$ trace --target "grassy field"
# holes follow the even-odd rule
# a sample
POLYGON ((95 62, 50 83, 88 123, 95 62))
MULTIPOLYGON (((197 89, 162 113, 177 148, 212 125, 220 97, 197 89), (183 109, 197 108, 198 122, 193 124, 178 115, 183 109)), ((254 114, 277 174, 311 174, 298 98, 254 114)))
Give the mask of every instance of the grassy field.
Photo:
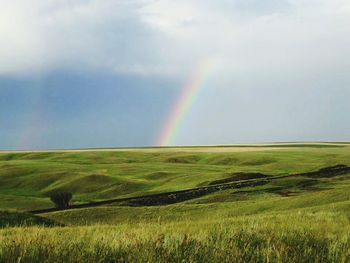
POLYGON ((0 220, 4 228, 0 229, 0 262, 104 262, 301 262, 350 262, 350 173, 333 177, 313 178, 298 175, 273 181, 259 186, 225 190, 175 204, 162 206, 129 206, 123 203, 89 208, 69 210, 44 214, 43 220, 29 219, 18 212, 53 206, 46 195, 54 190, 66 190, 73 193, 74 203, 78 203, 183 189, 206 185, 213 181, 226 178, 237 172, 259 172, 271 176, 293 174, 312 171, 338 164, 350 165, 350 145, 346 143, 326 144, 284 144, 247 146, 117 149, 80 151, 4 152, 0 154, 0 209, 13 211, 0 214, 0 220))
POLYGON ((48 228, 38 227, 5 229, 1 231, 0 244, 2 251, 1 257, 4 262, 18 262, 18 258, 21 262, 348 262, 350 255, 349 249, 350 243, 348 219, 331 213, 320 213, 316 214, 300 213, 295 215, 283 214, 234 217, 230 219, 190 221, 189 220, 170 223, 126 223, 115 225, 100 225, 57 228, 48 228))

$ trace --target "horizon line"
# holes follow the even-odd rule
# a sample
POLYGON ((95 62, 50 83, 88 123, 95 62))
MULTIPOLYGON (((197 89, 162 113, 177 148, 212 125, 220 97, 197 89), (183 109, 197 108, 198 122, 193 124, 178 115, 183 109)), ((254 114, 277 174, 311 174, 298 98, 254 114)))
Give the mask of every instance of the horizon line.
POLYGON ((112 150, 145 149, 150 149, 183 148, 194 148, 217 147, 262 147, 272 145, 278 145, 295 144, 293 145, 302 144, 350 144, 350 141, 278 141, 274 142, 269 142, 247 143, 221 144, 212 144, 190 145, 166 145, 158 146, 160 145, 146 146, 122 146, 100 147, 91 147, 69 148, 49 148, 43 149, 45 148, 39 149, 0 149, 0 153, 15 152, 48 152, 63 151, 61 152, 70 151, 105 151, 112 150))

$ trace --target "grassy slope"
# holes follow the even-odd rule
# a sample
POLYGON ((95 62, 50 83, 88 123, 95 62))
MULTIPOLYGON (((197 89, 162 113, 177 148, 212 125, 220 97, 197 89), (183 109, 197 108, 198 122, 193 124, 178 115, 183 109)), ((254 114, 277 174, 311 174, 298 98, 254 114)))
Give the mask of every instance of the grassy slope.
POLYGON ((204 219, 211 220, 221 220, 245 216, 293 214, 299 213, 317 215, 323 214, 340 215, 350 219, 350 175, 345 175, 336 178, 319 180, 316 184, 309 188, 302 188, 292 185, 296 182, 310 180, 303 178, 289 178, 287 183, 286 181, 273 182, 267 185, 251 188, 245 188, 237 190, 227 190, 218 192, 199 198, 194 199, 186 202, 173 205, 149 207, 135 207, 121 206, 117 205, 64 211, 46 214, 45 216, 67 225, 89 225, 99 223, 105 224, 136 223, 165 222, 190 221, 200 221, 204 219), (282 184, 286 187, 284 190, 276 192, 274 190, 282 184))
POLYGON ((11 211, 13 212, 7 211, 0 211, 0 228, 9 227, 19 226, 23 227, 32 226, 58 226, 63 224, 58 224, 56 223, 52 220, 42 217, 30 214, 11 211))
MULTIPOLYGON (((118 205, 63 211, 43 215, 47 218, 68 226, 63 228, 45 228, 37 227, 0 229, 0 262, 101 262, 105 261, 128 262, 341 262, 347 262, 350 257, 350 174, 329 178, 309 178, 299 176, 277 180, 264 185, 239 189, 222 191, 181 203, 166 206, 144 207, 133 207, 118 205)), ((86 200, 114 196, 137 195, 147 192, 180 189, 226 177, 228 173, 238 171, 256 171, 273 175, 308 171, 336 164, 350 164, 350 146, 331 147, 322 145, 313 146, 285 145, 280 147, 203 148, 135 150, 120 151, 69 152, 2 154, 0 180, 8 187, 0 186, 0 192, 8 198, 12 198, 12 205, 19 209, 24 209, 32 202, 33 207, 48 206, 48 201, 43 195, 52 188, 73 187, 79 200, 86 200), (108 191, 117 179, 116 189, 108 191), (93 177, 102 175, 108 178, 93 177)), ((1 202, 1 206, 6 207, 10 202, 1 202)))
POLYGON ((284 144, 253 147, 249 146, 235 147, 212 147, 166 148, 94 151, 32 152, 0 153, 0 209, 12 209, 25 210, 48 207, 52 206, 46 195, 52 190, 61 189, 73 192, 75 203, 110 198, 143 195, 141 194, 175 190, 193 187, 218 179, 227 177, 230 173, 243 171, 248 172, 261 172, 273 175, 304 172, 339 163, 350 165, 350 146, 337 144, 330 145, 316 144, 288 145, 284 144))

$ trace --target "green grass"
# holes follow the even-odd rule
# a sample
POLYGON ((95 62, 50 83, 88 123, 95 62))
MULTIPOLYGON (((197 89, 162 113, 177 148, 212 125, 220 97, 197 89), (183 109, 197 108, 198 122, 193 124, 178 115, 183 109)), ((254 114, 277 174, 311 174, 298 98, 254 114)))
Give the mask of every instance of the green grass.
POLYGON ((0 153, 0 195, 3 200, 0 204, 0 209, 17 209, 22 211, 50 207, 48 195, 53 190, 64 190, 72 192, 76 203, 113 198, 143 195, 147 193, 155 193, 195 187, 216 180, 224 178, 229 174, 235 172, 260 172, 272 175, 276 175, 310 171, 338 163, 350 165, 350 146, 346 144, 319 144, 293 145, 284 144, 256 147, 239 146, 233 147, 212 147, 168 148, 92 151, 31 152, 0 153))
POLYGON ((11 227, 19 226, 23 227, 34 226, 56 226, 61 225, 63 224, 58 224, 54 221, 47 218, 45 218, 37 216, 30 214, 11 211, 0 211, 0 228, 11 227))
MULTIPOLYGON (((220 191, 180 203, 162 206, 129 206, 125 203, 89 208, 69 210, 45 214, 34 218, 66 226, 58 227, 24 226, 21 213, 7 213, 3 222, 13 222, 12 227, 0 229, 0 262, 223 262, 348 262, 350 255, 350 174, 327 178, 310 178, 303 176, 296 176, 275 180, 263 185, 220 191)), ((50 191, 61 189, 73 192, 75 203, 138 195, 189 188, 207 184, 212 181, 230 177, 233 172, 258 172, 273 176, 312 171, 337 164, 350 165, 350 144, 282 144, 260 146, 156 148, 149 148, 93 151, 21 152, 0 154, 0 209, 14 209, 18 211, 50 207, 52 206, 47 195, 50 191)), ((25 219, 29 214, 22 214, 25 219)))
POLYGON ((244 216, 223 220, 210 220, 204 219, 199 222, 186 221, 173 223, 144 223, 134 224, 126 223, 113 226, 100 225, 58 228, 49 229, 40 227, 24 228, 14 228, 1 230, 0 241, 0 257, 3 262, 344 262, 348 262, 350 251, 349 220, 341 216, 325 213, 311 214, 300 213, 295 215, 244 216))

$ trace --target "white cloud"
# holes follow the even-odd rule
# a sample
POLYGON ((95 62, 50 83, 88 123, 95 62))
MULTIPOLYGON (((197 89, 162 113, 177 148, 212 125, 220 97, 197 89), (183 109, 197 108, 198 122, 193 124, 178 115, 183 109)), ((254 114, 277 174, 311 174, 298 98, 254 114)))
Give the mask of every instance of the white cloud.
POLYGON ((13 1, 1 1, 0 16, 0 73, 9 73, 9 72, 26 70, 33 66, 38 67, 40 63, 40 50, 43 49, 39 30, 39 26, 36 19, 34 19, 37 15, 28 2, 23 1, 16 3, 13 1))
POLYGON ((161 42, 159 36, 142 24, 136 10, 144 4, 140 1, 75 1, 72 5, 72 1, 63 1, 53 0, 49 1, 23 0, 16 0, 12 1, 1 1, 0 18, 0 74, 22 74, 52 70, 56 68, 86 68, 111 70, 115 68, 138 64, 145 65, 159 59, 156 52, 152 53, 161 42))
POLYGON ((53 70, 57 68, 82 68, 115 71, 122 74, 161 75, 171 75, 186 74, 201 60, 215 58, 218 62, 220 77, 226 79, 251 80, 251 76, 292 77, 339 68, 339 70, 349 67, 350 55, 350 38, 347 27, 350 23, 350 3, 345 0, 276 1, 238 0, 234 1, 164 0, 153 1, 149 0, 119 1, 106 0, 72 1, 52 0, 48 1, 30 0, 16 0, 10 1, 0 0, 0 74, 25 74, 53 70))
POLYGON ((173 37, 175 46, 170 49, 178 51, 173 53, 186 61, 196 60, 200 58, 213 56, 220 59, 221 63, 220 67, 223 74, 244 77, 258 76, 262 74, 270 76, 308 74, 312 71, 325 70, 335 67, 342 68, 349 65, 350 57, 350 47, 349 43, 350 39, 347 26, 350 22, 349 1, 341 1, 290 1, 284 8, 275 10, 271 8, 262 13, 252 11, 255 16, 245 16, 240 14, 239 9, 233 9, 238 6, 233 5, 231 9, 226 9, 225 1, 217 1, 215 6, 202 1, 175 1, 182 4, 179 13, 178 20, 174 19, 177 9, 170 8, 174 1, 158 1, 152 6, 148 6, 146 10, 158 10, 146 20, 173 37), (193 16, 183 15, 189 13, 193 11, 193 16), (192 22, 186 24, 186 20, 192 22))

